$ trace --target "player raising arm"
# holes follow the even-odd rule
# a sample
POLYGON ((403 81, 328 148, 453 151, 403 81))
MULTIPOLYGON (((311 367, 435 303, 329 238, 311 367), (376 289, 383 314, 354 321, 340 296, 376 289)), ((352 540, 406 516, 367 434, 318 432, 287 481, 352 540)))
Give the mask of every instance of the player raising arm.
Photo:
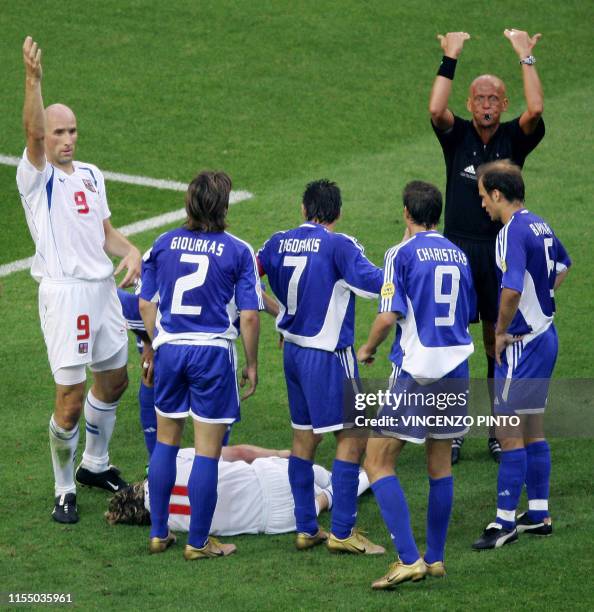
POLYGON ((118 470, 109 465, 108 445, 114 428, 118 402, 127 385, 127 339, 125 325, 116 293, 113 265, 108 255, 123 257, 116 272, 128 269, 121 285, 129 285, 139 277, 141 260, 139 251, 111 225, 103 175, 96 166, 73 160, 78 136, 76 117, 70 108, 61 104, 53 104, 44 110, 41 89, 42 74, 41 48, 28 36, 22 45, 25 70, 25 95, 23 118, 26 135, 26 148, 17 170, 17 184, 30 231, 37 248, 30 273, 39 283, 39 312, 50 364, 56 385, 55 409, 50 421, 50 446, 55 479, 55 500, 53 518, 60 523, 75 523, 78 519, 73 464, 79 435, 78 422, 83 409, 87 364, 94 373, 94 381, 84 404, 87 435, 84 454, 75 478, 81 483, 114 492, 127 483, 120 478, 118 470))
POLYGON ((360 460, 365 447, 365 439, 350 436, 344 429, 343 400, 346 388, 355 386, 358 374, 352 346, 354 341, 355 295, 369 298, 376 297, 381 286, 382 272, 363 255, 363 248, 352 238, 334 231, 339 218, 342 204, 340 190, 336 184, 327 180, 318 180, 307 185, 302 201, 302 212, 305 222, 296 228, 273 235, 258 253, 260 272, 268 276, 269 283, 281 306, 276 328, 284 337, 284 365, 293 435, 292 455, 289 459, 289 478, 294 499, 298 549, 307 549, 327 541, 329 551, 359 554, 379 554, 385 552, 383 548, 372 543, 354 528, 357 514, 357 486, 360 460), (332 471, 334 494, 331 535, 319 528, 315 511, 313 461, 322 433, 334 432, 337 443, 336 456, 332 471))
POLYGON ((264 309, 254 253, 248 244, 225 231, 231 184, 230 178, 224 172, 202 172, 190 183, 186 196, 186 225, 161 235, 144 258, 139 308, 154 351, 154 391, 157 416, 157 440, 149 464, 150 505, 152 521, 149 548, 151 553, 164 552, 176 539, 168 529, 169 500, 176 476, 176 459, 186 417, 191 414, 194 422, 195 455, 188 485, 191 513, 188 542, 183 555, 188 560, 225 556, 235 551, 235 546, 208 537, 217 500, 218 461, 227 427, 240 419, 239 395, 236 376, 237 360, 234 342, 239 332, 234 324, 239 310, 241 336, 245 351, 246 365, 242 374, 242 384, 248 384, 242 400, 254 393, 257 385, 257 360, 259 329, 259 311, 264 309))

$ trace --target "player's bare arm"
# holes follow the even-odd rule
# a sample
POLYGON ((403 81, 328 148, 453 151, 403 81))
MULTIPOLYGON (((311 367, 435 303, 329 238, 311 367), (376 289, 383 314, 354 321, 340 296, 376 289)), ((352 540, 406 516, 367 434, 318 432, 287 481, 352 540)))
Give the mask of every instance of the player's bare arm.
MULTIPOLYGON (((525 134, 530 134, 534 132, 540 120, 544 106, 544 101, 542 87, 535 65, 528 63, 521 63, 525 98, 527 107, 526 111, 520 116, 520 126, 525 134)), ((524 31, 513 29, 506 29, 503 34, 510 42, 520 61, 525 60, 533 55, 533 49, 542 36, 540 33, 530 37, 528 33, 524 31)))
POLYGON ((508 328, 516 314, 518 309, 521 296, 520 292, 507 288, 503 288, 501 292, 499 311, 497 323, 495 331, 495 358, 498 365, 501 365, 501 354, 509 345, 521 340, 521 338, 515 337, 507 333, 508 328))
POLYGON ((370 331, 369 336, 365 344, 361 346, 357 352, 357 358, 359 362, 370 365, 374 360, 374 356, 379 345, 384 342, 391 332, 398 318, 396 313, 390 312, 385 312, 377 315, 370 331))
POLYGON ((45 124, 44 109, 41 90, 42 70, 41 57, 42 53, 36 42, 28 35, 23 43, 23 59, 25 67, 25 96, 23 112, 23 121, 26 134, 28 160, 39 170, 44 169, 46 161, 44 148, 45 124))
MULTIPOLYGON (((448 107, 449 97, 451 93, 453 77, 453 72, 450 77, 440 75, 436 76, 430 96, 429 107, 432 122, 440 131, 446 131, 452 128, 454 123, 454 116, 452 112, 448 107)), ((461 53, 464 45, 465 41, 470 39, 470 35, 466 32, 448 32, 445 36, 440 34, 437 37, 439 41, 445 57, 455 62, 461 53)))
POLYGON ((569 272, 569 268, 566 269, 558 273, 557 274, 555 278, 554 288, 555 292, 561 285, 565 280, 569 272))
POLYGON ((142 380, 145 386, 149 387, 153 387, 154 367, 154 352, 151 343, 143 341, 143 349, 140 358, 141 372, 142 380))
POLYGON ((146 300, 141 297, 139 299, 139 310, 147 333, 152 343, 154 332, 157 313, 157 304, 146 300))
POLYGON ((258 383, 257 362, 259 335, 260 323, 258 310, 242 310, 240 314, 240 325, 242 341, 245 353, 246 365, 242 370, 240 385, 243 389, 247 383, 247 388, 242 397, 242 401, 254 394, 258 383))
POLYGON ((122 258, 113 275, 117 276, 122 270, 126 269, 127 273, 118 286, 124 288, 132 285, 140 278, 142 257, 139 250, 120 232, 111 225, 110 221, 106 219, 103 223, 105 235, 105 240, 104 249, 109 255, 122 258))

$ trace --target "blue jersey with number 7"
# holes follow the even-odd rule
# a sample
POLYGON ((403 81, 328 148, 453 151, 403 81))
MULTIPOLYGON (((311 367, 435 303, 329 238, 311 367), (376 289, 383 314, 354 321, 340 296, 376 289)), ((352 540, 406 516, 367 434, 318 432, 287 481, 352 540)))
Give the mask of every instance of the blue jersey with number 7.
POLYGON ((280 304, 280 312, 277 318, 277 328, 286 340, 303 347, 332 351, 339 350, 352 345, 354 341, 354 294, 369 298, 377 297, 382 283, 382 271, 370 262, 364 255, 362 246, 353 238, 343 234, 330 232, 323 226, 310 221, 297 228, 275 234, 269 239, 258 253, 258 261, 262 272, 268 276, 270 285, 280 304))
POLYGON ((153 348, 172 341, 200 342, 221 339, 235 340, 239 333, 234 323, 240 310, 264 310, 258 273, 254 252, 249 244, 227 232, 210 233, 190 230, 182 227, 161 235, 143 259, 141 298, 148 301, 159 301, 153 348))
POLYGON ((440 379, 467 359, 474 349, 468 326, 476 311, 476 299, 471 272, 467 258, 463 251, 436 231, 418 232, 408 240, 387 250, 384 261, 384 283, 382 287, 379 312, 394 312, 400 314, 395 340, 390 355, 391 361, 416 378, 440 379))

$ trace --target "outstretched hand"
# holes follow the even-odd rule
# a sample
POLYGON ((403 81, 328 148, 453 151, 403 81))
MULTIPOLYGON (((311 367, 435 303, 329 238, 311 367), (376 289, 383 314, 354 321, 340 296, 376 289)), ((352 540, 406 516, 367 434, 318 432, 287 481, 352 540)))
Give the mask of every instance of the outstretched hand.
POLYGON ((457 59, 462 51, 465 41, 471 38, 467 32, 448 32, 445 36, 440 34, 436 35, 439 40, 444 53, 448 57, 455 59, 457 59))
POLYGON ((37 43, 33 40, 31 36, 27 36, 23 44, 23 57, 26 73, 26 77, 41 80, 42 78, 42 71, 41 58, 42 52, 37 43))
POLYGON ((524 31, 513 29, 505 29, 503 34, 511 43, 514 50, 520 59, 523 59, 532 54, 532 50, 542 36, 539 32, 533 36, 531 38, 528 33, 524 31))

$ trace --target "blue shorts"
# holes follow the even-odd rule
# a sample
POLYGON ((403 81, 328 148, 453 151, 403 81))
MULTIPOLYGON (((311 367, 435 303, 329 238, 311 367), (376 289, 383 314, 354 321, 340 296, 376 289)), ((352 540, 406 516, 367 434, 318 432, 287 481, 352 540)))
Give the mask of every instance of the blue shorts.
POLYGON ((190 414, 196 420, 209 423, 223 423, 230 424, 240 420, 240 406, 236 375, 236 358, 234 345, 230 342, 228 348, 206 345, 162 344, 155 353, 155 409, 157 413, 170 418, 184 418, 190 414))
POLYGON ((341 430, 345 426, 343 417, 345 388, 358 382, 358 370, 354 349, 350 347, 334 352, 311 348, 305 348, 286 341, 284 345, 284 366, 288 395, 288 400, 292 425, 293 429, 312 430, 315 434, 341 430))
POLYGON ((549 384, 554 368, 558 351, 558 339, 555 327, 552 323, 547 330, 535 337, 528 335, 522 341, 509 345, 501 356, 502 366, 496 364, 494 377, 495 387, 495 403, 494 410, 496 414, 534 414, 543 413, 547 404, 549 384))
POLYGON ((378 410, 378 417, 383 418, 375 431, 383 435, 397 438, 415 443, 423 443, 427 438, 440 439, 449 439, 462 436, 468 432, 469 426, 467 421, 469 394, 469 370, 468 361, 466 360, 440 379, 422 386, 407 372, 395 365, 390 379, 391 395, 387 403, 378 410))

